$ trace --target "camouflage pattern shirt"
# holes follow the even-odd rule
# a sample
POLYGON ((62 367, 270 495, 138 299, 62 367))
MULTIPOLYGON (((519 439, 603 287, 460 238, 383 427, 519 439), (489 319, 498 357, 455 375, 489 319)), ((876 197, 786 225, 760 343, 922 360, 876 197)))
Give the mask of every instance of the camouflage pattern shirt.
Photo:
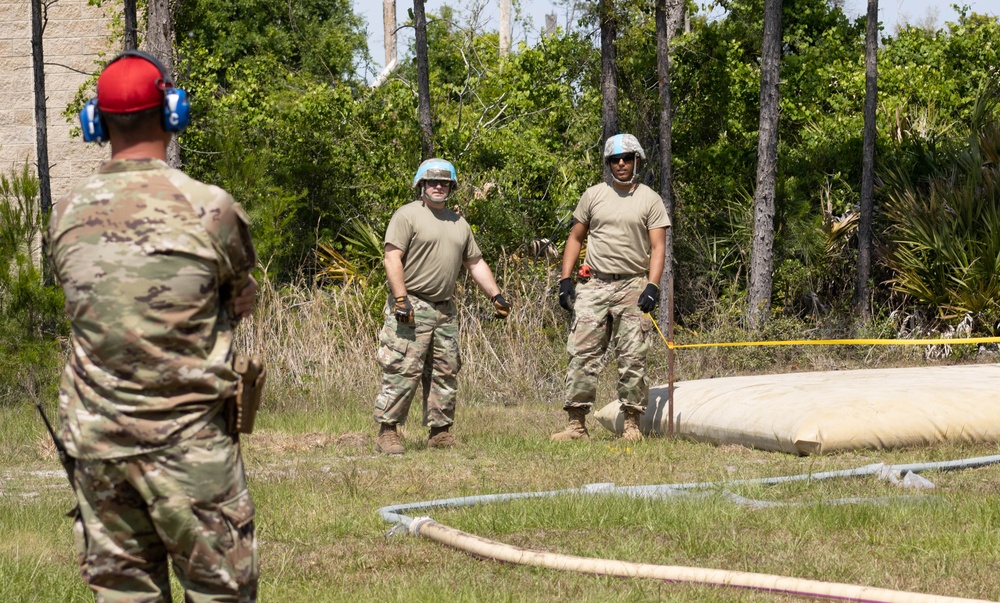
POLYGON ((224 399, 234 395, 237 378, 230 365, 233 326, 231 300, 245 284, 256 260, 245 213, 225 190, 196 181, 159 160, 110 160, 54 206, 45 238, 48 257, 56 278, 63 288, 71 327, 72 350, 60 387, 61 439, 75 458, 108 459, 137 455, 169 446, 197 432, 216 415, 224 399))

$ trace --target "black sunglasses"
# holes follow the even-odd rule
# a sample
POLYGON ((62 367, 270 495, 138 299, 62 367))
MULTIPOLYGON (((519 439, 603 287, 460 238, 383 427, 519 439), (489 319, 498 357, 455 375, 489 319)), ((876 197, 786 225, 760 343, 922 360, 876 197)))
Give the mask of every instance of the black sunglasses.
POLYGON ((633 163, 635 159, 635 153, 628 153, 626 154, 622 154, 612 155, 608 157, 608 161, 613 164, 617 163, 623 160, 627 163, 633 163))
POLYGON ((451 187, 451 180, 429 179, 425 181, 426 185, 432 188, 440 186, 451 187))

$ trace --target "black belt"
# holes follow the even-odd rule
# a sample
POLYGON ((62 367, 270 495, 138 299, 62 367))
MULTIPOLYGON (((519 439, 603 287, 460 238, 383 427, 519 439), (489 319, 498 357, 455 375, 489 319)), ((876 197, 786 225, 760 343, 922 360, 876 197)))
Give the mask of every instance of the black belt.
POLYGON ((604 273, 593 271, 593 277, 607 281, 617 281, 635 278, 646 275, 644 273, 620 274, 604 273))
MULTIPOLYGON (((408 295, 420 300, 437 308, 444 307, 451 303, 451 299, 450 298, 446 300, 437 302, 430 301, 423 298, 417 295, 412 294, 408 294, 408 295)), ((394 296, 390 293, 388 296, 388 303, 390 306, 394 305, 394 296)))
POLYGON ((452 302, 450 298, 446 300, 434 302, 434 301, 427 300, 421 297, 415 295, 418 299, 437 308, 446 307, 452 302))

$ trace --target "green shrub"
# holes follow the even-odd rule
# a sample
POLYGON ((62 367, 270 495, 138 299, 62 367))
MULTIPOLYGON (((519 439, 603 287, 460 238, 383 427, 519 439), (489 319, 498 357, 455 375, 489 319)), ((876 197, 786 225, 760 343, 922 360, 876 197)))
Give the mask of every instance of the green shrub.
POLYGON ((12 405, 30 399, 55 399, 58 380, 60 351, 57 336, 68 332, 63 312, 63 297, 60 288, 45 285, 42 272, 36 264, 40 255, 40 235, 46 221, 39 208, 39 183, 26 162, 23 169, 0 175, 0 341, 5 342, 0 348, 0 406, 12 405))
POLYGON ((943 137, 930 137, 916 142, 914 160, 897 164, 888 174, 889 192, 885 210, 892 223, 889 231, 892 246, 888 258, 894 288, 922 304, 936 307, 941 318, 948 319, 969 315, 982 324, 992 327, 1000 318, 1000 265, 1000 121, 991 116, 995 101, 991 100, 998 84, 984 90, 967 139, 960 144, 943 137))

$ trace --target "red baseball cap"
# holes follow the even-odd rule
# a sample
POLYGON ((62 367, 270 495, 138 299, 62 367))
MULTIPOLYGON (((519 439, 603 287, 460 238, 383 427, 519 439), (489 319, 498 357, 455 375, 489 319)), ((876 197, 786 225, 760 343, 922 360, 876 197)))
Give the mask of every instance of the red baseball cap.
POLYGON ((108 64, 99 77, 97 83, 97 103, 100 110, 109 113, 130 113, 158 106, 163 102, 165 85, 163 75, 158 67, 146 59, 136 56, 124 56, 108 64))

